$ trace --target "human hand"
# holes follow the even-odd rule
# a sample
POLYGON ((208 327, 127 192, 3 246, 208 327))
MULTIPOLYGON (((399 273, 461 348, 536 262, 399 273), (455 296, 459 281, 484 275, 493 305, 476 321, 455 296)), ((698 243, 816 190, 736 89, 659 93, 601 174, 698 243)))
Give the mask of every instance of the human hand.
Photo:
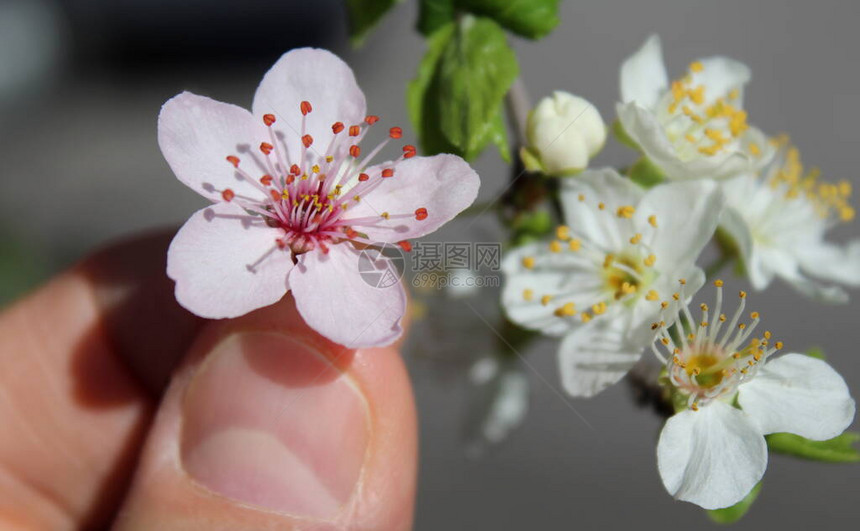
POLYGON ((289 296, 275 305, 232 320, 204 321, 179 308, 164 270, 168 234, 130 240, 92 256, 0 313, 0 527, 33 529, 100 528, 110 525, 118 529, 194 529, 331 528, 403 529, 411 526, 417 464, 415 407, 407 374, 395 347, 351 351, 327 341, 304 325, 289 296))

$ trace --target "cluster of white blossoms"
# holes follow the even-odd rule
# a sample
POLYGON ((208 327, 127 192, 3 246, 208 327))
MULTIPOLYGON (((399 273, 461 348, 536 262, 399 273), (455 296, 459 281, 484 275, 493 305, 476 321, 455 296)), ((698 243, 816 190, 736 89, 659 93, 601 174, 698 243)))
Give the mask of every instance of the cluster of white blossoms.
POLYGON ((575 101, 589 118, 580 125, 568 107, 563 114, 571 123, 559 125, 560 115, 547 117, 547 108, 560 108, 561 95, 540 104, 530 120, 528 156, 542 159, 529 165, 549 175, 576 174, 560 181, 559 198, 564 217, 552 238, 511 249, 502 265, 507 278, 501 299, 507 315, 516 324, 560 339, 558 358, 562 386, 573 396, 588 397, 619 381, 650 348, 665 367, 660 381, 678 412, 666 422, 658 443, 658 466, 664 485, 673 496, 713 510, 739 503, 763 477, 767 461, 766 434, 788 432, 813 440, 826 440, 841 434, 854 419, 855 406, 844 380, 826 362, 798 353, 781 354, 782 345, 768 330, 758 334, 759 312, 746 312, 747 293, 741 292, 736 310, 723 313, 723 282, 715 280, 716 298, 713 308, 702 302, 697 318, 689 308, 694 295, 707 281, 696 261, 715 235, 734 249, 754 289, 764 289, 777 276, 801 292, 827 301, 845 301, 848 295, 837 285, 860 286, 860 239, 843 246, 824 241, 826 230, 853 217, 850 183, 821 183, 815 171, 805 173, 797 151, 785 138, 770 138, 748 123, 742 92, 751 75, 747 66, 720 56, 693 61, 682 78, 669 82, 658 37, 653 36, 621 66, 621 101, 616 107, 621 134, 659 174, 661 183, 647 189, 612 169, 584 169, 603 141, 594 131, 606 131, 595 108, 575 101), (539 134, 540 118, 548 125, 557 138, 539 134))

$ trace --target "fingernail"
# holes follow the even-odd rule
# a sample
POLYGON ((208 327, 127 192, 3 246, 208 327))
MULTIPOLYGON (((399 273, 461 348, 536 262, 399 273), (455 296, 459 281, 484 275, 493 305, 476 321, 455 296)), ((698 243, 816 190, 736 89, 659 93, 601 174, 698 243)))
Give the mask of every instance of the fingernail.
POLYGON ((354 383, 332 366, 320 352, 301 342, 281 334, 256 332, 233 335, 223 340, 205 360, 190 384, 184 402, 181 454, 184 468, 195 481, 214 492, 247 504, 303 517, 326 518, 336 514, 353 493, 360 475, 369 438, 367 404, 354 383))

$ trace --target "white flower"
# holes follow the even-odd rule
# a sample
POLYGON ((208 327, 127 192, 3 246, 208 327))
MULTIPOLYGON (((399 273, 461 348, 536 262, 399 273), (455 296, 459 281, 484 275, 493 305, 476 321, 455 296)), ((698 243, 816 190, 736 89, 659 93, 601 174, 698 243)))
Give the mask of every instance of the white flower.
POLYGON ((819 182, 817 170, 805 173, 797 150, 784 138, 773 141, 780 146, 773 162, 758 174, 746 174, 722 183, 727 201, 727 208, 721 221, 722 228, 735 240, 752 285, 757 289, 765 289, 776 275, 805 294, 833 302, 845 302, 848 296, 840 287, 821 283, 809 278, 814 277, 855 287, 860 285, 860 240, 855 240, 843 247, 824 241, 825 232, 839 223, 853 220, 855 212, 848 202, 852 187, 847 180, 834 184, 819 182))
POLYGON ((529 114, 526 131, 528 145, 522 149, 522 157, 528 169, 556 176, 574 174, 586 168, 590 159, 602 149, 606 139, 606 126, 595 106, 583 98, 561 91, 555 91, 551 97, 544 98, 529 114))
POLYGON ((622 64, 620 74, 621 102, 617 106, 617 114, 625 132, 639 147, 647 158, 661 170, 667 178, 676 180, 709 178, 722 179, 761 167, 773 155, 762 132, 747 124, 747 114, 743 109, 743 87, 751 77, 748 66, 724 57, 710 57, 691 63, 687 74, 670 84, 663 61, 659 37, 653 34, 641 48, 622 64))
POLYGON ((591 396, 619 380, 636 362, 653 337, 650 325, 661 310, 661 300, 671 299, 678 279, 687 279, 688 287, 695 290, 704 283, 704 275, 694 262, 715 230, 724 201, 718 186, 710 181, 661 184, 646 192, 611 169, 585 171, 578 178, 563 181, 561 193, 566 225, 558 227, 555 240, 525 245, 510 252, 501 265, 507 277, 501 300, 509 318, 517 324, 553 336, 563 336, 559 352, 560 371, 564 388, 574 396, 591 396))
POLYGON ((837 436, 849 426, 855 414, 855 404, 842 377, 823 361, 800 354, 787 354, 771 361, 770 356, 782 347, 781 342, 771 342, 771 332, 765 331, 760 338, 751 336, 760 318, 758 312, 750 312, 748 322, 744 314, 746 293, 740 292, 740 304, 730 320, 722 311, 722 281, 716 281, 717 297, 713 311, 703 303, 701 319, 695 321, 686 303, 674 313, 691 324, 685 332, 672 337, 665 324, 673 320, 665 316, 653 325, 659 332, 657 343, 665 348, 668 355, 664 358, 655 346, 654 353, 667 364, 668 380, 677 396, 685 400, 688 408, 670 418, 663 429, 658 444, 658 468, 665 487, 675 498, 694 503, 708 509, 728 507, 742 500, 762 477, 766 468, 768 455, 764 435, 779 432, 793 433, 812 440, 826 440, 837 436))

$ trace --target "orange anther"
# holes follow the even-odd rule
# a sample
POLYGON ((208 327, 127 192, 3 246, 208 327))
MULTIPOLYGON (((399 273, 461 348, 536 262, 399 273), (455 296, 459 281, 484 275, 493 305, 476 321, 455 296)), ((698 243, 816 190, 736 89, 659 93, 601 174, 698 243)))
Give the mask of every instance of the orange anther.
POLYGON ((273 149, 274 147, 270 144, 266 142, 262 142, 260 145, 260 149, 265 155, 269 155, 273 149))
POLYGON ((408 240, 404 240, 397 243, 405 252, 409 252, 412 250, 412 246, 410 242, 408 240))
POLYGON ((353 136, 358 136, 360 132, 360 126, 358 125, 351 125, 349 129, 349 135, 355 137, 353 136))
POLYGON ((357 145, 351 145, 349 149, 349 153, 352 157, 356 157, 357 158, 360 154, 360 147, 357 145))
POLYGON ((387 168, 382 170, 381 176, 384 178, 388 178, 393 176, 395 171, 391 168, 387 168))
POLYGON ((332 125, 332 130, 334 134, 337 134, 343 131, 345 125, 341 122, 337 122, 332 125))
POLYGON ((428 212, 426 208, 423 207, 416 209, 415 214, 416 220, 421 221, 427 218, 428 216, 428 212))
POLYGON ((263 122, 264 122, 266 126, 271 126, 276 120, 275 116, 272 114, 264 114, 263 117, 263 122))
POLYGON ((312 111, 312 105, 307 101, 302 101, 300 104, 300 109, 303 115, 306 115, 312 111))
POLYGON ((369 179, 369 175, 365 173, 361 173, 358 178, 359 181, 362 182, 366 181, 369 179))
POLYGON ((405 158, 410 158, 416 155, 416 150, 415 146, 411 145, 405 145, 407 146, 403 146, 404 159, 405 158))
POLYGON ((240 160, 238 157, 231 155, 226 157, 226 160, 233 165, 233 166, 238 168, 238 167, 240 160))
POLYGON ((232 200, 235 196, 235 194, 232 190, 228 188, 223 191, 221 195, 222 195, 223 200, 228 202, 232 200))
POLYGON ((377 116, 373 115, 369 115, 365 118, 365 122, 369 125, 373 125, 381 119, 377 116))
POLYGON ((313 138, 311 135, 307 134, 302 137, 303 144, 306 148, 309 147, 313 144, 313 138))
POLYGON ((401 138, 402 134, 402 129, 399 127, 394 127, 390 128, 389 133, 390 138, 397 139, 401 138))
POLYGON ((267 175, 263 175, 260 179, 261 185, 262 183, 264 186, 268 186, 272 183, 273 179, 274 178, 270 175, 266 174, 267 175))

